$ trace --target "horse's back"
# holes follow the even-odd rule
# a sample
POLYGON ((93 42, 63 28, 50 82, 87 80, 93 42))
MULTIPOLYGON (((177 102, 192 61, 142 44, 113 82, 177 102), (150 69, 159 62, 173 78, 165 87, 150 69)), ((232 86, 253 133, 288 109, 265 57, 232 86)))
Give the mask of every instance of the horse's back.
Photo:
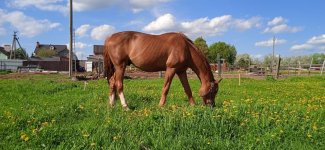
POLYGON ((156 71, 165 70, 167 66, 170 67, 175 67, 183 63, 188 55, 186 40, 182 34, 178 33, 167 33, 159 35, 154 35, 137 32, 131 31, 124 32, 120 32, 114 34, 105 41, 105 53, 110 56, 114 64, 121 62, 130 62, 141 69, 145 71, 156 71))

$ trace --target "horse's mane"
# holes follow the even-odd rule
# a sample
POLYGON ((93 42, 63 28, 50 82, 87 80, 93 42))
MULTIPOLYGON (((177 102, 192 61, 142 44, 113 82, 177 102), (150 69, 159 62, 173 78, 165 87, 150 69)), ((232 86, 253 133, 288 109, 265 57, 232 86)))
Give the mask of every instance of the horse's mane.
POLYGON ((208 62, 206 57, 200 49, 196 47, 193 41, 187 37, 184 33, 180 32, 178 33, 181 34, 191 46, 197 53, 200 57, 206 68, 207 69, 209 70, 209 74, 211 73, 212 80, 214 81, 213 75, 212 74, 210 70, 211 70, 209 62, 208 62))

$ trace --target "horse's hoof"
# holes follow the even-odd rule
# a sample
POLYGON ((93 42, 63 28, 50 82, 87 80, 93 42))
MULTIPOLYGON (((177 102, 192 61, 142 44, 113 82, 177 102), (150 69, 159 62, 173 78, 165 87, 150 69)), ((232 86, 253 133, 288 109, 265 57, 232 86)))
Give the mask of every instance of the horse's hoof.
POLYGON ((129 107, 127 106, 123 106, 123 110, 126 111, 130 111, 129 107))
POLYGON ((190 106, 195 106, 195 103, 190 103, 189 102, 190 106))

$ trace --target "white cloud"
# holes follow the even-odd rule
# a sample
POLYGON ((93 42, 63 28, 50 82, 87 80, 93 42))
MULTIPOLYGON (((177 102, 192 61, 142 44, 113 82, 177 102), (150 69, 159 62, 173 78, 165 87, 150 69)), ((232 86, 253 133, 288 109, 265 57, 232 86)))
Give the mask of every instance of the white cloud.
POLYGON ((118 0, 74 0, 73 3, 73 7, 75 11, 85 11, 98 9, 105 8, 119 4, 118 0))
POLYGON ((293 27, 289 26, 286 24, 279 24, 281 25, 277 25, 272 27, 267 27, 264 31, 265 33, 269 32, 270 33, 285 33, 283 32, 295 33, 300 31, 303 29, 300 27, 293 27))
POLYGON ((109 36, 115 32, 115 27, 108 25, 104 24, 106 25, 103 25, 93 28, 91 32, 91 37, 96 40, 100 40, 104 41, 107 36, 109 36))
POLYGON ((291 33, 295 33, 303 30, 302 29, 301 27, 296 27, 287 25, 287 20, 280 16, 281 17, 276 17, 270 21, 268 23, 268 27, 264 29, 263 33, 286 33, 284 32, 291 33))
POLYGON ((314 48, 314 46, 309 44, 297 44, 299 45, 294 45, 289 49, 294 50, 309 50, 314 48))
POLYGON ((76 42, 75 44, 75 48, 78 49, 83 49, 91 47, 91 46, 92 45, 81 42, 76 42))
POLYGON ((38 9, 48 11, 58 11, 63 13, 67 13, 68 11, 67 2, 64 0, 7 0, 9 5, 12 7, 24 8, 27 7, 33 6, 37 8, 38 9))
POLYGON ((81 51, 76 51, 75 53, 79 60, 87 60, 87 56, 90 54, 85 53, 87 52, 81 51))
POLYGON ((182 22, 180 23, 181 27, 181 30, 186 34, 191 37, 206 36, 212 36, 219 35, 225 32, 229 29, 231 25, 232 17, 229 15, 223 15, 225 16, 216 17, 210 20, 211 19, 205 18, 200 18, 193 21, 182 22))
POLYGON ((260 19, 261 21, 260 17, 253 17, 251 18, 246 20, 244 19, 238 19, 234 21, 234 23, 235 27, 241 31, 247 30, 252 28, 254 27, 258 28, 256 27, 260 27, 260 19))
POLYGON ((171 1, 169 0, 127 0, 123 1, 119 0, 75 0, 73 3, 74 9, 77 11, 85 11, 103 8, 113 7, 116 6, 132 10, 135 13, 139 12, 145 9, 150 9, 160 5, 160 4, 165 3, 171 1))
POLYGON ((160 3, 165 3, 171 1, 169 0, 129 0, 130 5, 133 11, 133 12, 137 13, 136 12, 142 11, 142 10, 147 8, 151 8, 155 6, 162 4, 160 3))
POLYGON ((147 32, 151 32, 158 33, 170 31, 179 31, 184 32, 187 36, 194 37, 194 38, 200 36, 212 36, 219 35, 227 31, 231 28, 235 28, 243 31, 254 27, 258 27, 259 25, 259 20, 261 20, 257 17, 253 17, 248 19, 235 19, 230 15, 225 15, 217 17, 210 19, 206 17, 204 18, 200 18, 190 21, 186 21, 180 22, 175 20, 177 19, 171 14, 165 14, 161 16, 160 16, 155 20, 151 22, 143 28, 143 31, 147 32))
MULTIPOLYGON (((273 38, 270 39, 265 41, 256 42, 255 45, 256 46, 262 47, 266 47, 273 46, 273 38)), ((275 39, 275 45, 278 45, 285 44, 287 41, 283 39, 275 39)))
POLYGON ((322 34, 324 35, 316 36, 313 37, 306 42, 309 44, 325 44, 325 34, 322 34))
POLYGON ((21 33, 21 35, 29 37, 33 37, 47 31, 51 30, 60 26, 60 23, 52 22, 48 20, 44 19, 45 20, 37 20, 29 16, 27 16, 22 12, 18 11, 10 12, 9 13, 4 11, 0 9, 0 15, 3 20, 2 23, 8 23, 15 28, 21 33))
MULTIPOLYGON (((74 11, 85 11, 94 10, 111 7, 118 7, 125 8, 131 10, 136 13, 141 11, 145 9, 150 9, 160 5, 160 4, 168 2, 172 0, 124 0, 126 1, 118 0, 74 0, 73 3, 73 7, 74 11)), ((6 0, 9 5, 9 6, 17 8, 34 7, 41 10, 48 11, 58 11, 67 14, 69 9, 69 1, 65 0, 6 0)))
POLYGON ((81 37, 86 36, 88 31, 90 30, 91 26, 88 24, 83 24, 85 25, 80 25, 82 26, 78 27, 76 31, 75 30, 76 35, 81 37))
POLYGON ((164 15, 163 15, 159 17, 154 21, 150 23, 143 28, 144 31, 149 32, 160 31, 164 31, 164 32, 173 30, 174 27, 175 29, 176 24, 174 16, 170 14, 166 14, 164 15))
POLYGON ((323 34, 319 36, 314 36, 308 40, 304 43, 302 44, 298 44, 294 45, 289 49, 294 50, 319 50, 323 51, 325 46, 325 34, 323 34))
POLYGON ((272 20, 268 22, 268 25, 271 26, 276 26, 277 25, 286 23, 286 21, 283 17, 279 16, 280 17, 276 17, 272 20))

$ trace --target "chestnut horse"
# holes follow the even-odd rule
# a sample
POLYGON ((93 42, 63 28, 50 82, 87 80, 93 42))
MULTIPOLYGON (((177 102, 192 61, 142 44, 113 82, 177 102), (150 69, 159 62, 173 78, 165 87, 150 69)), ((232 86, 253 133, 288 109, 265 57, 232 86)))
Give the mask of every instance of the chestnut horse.
POLYGON ((122 106, 128 110, 128 105, 125 99, 123 91, 123 79, 126 66, 132 64, 144 71, 150 72, 165 71, 165 78, 160 101, 159 105, 164 106, 169 89, 174 75, 177 74, 184 88, 185 92, 189 99, 189 103, 193 105, 195 104, 187 78, 186 69, 191 68, 197 75, 201 82, 201 86, 199 90, 199 94, 203 99, 204 104, 214 106, 215 104, 215 97, 218 91, 218 81, 215 80, 211 71, 210 66, 207 60, 198 48, 193 43, 191 40, 181 33, 167 33, 159 35, 153 35, 131 31, 122 32, 116 33, 106 39, 104 46, 104 64, 110 89, 109 99, 110 101, 110 105, 113 106, 116 97, 115 93, 117 92, 121 101, 122 106))

